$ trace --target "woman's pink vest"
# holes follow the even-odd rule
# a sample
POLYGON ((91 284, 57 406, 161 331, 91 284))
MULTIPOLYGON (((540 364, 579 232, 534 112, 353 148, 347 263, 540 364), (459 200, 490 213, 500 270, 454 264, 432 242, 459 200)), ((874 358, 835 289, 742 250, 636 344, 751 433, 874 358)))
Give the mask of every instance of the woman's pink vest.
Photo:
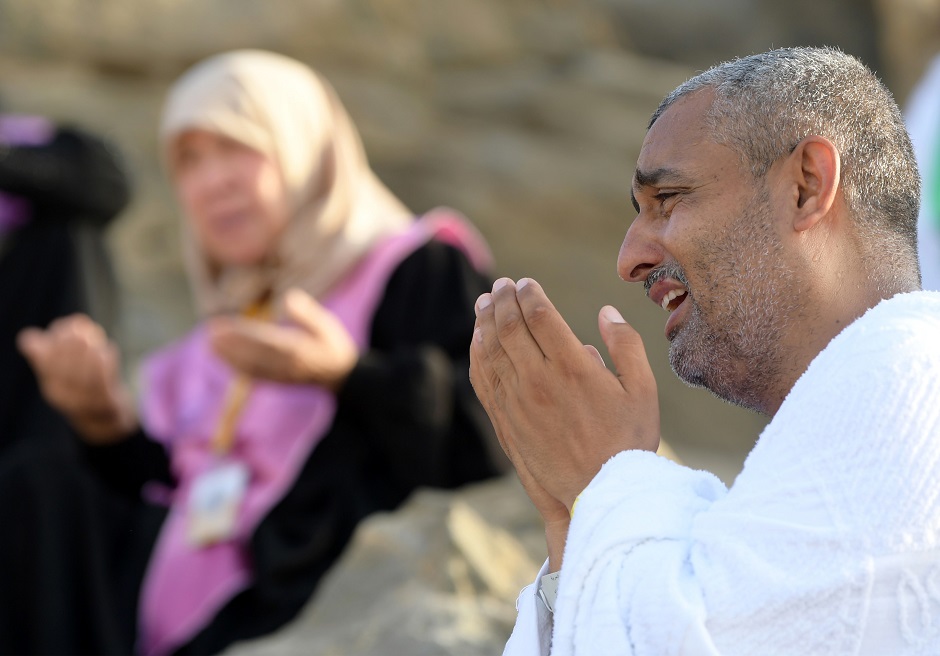
MULTIPOLYGON (((257 381, 239 418, 234 446, 229 456, 247 465, 252 475, 239 511, 234 539, 203 548, 191 547, 186 538, 185 502, 195 479, 217 461, 210 447, 234 372, 213 354, 203 325, 146 360, 143 371, 144 399, 141 419, 150 436, 166 445, 178 487, 170 494, 168 515, 156 543, 141 591, 138 650, 146 654, 166 654, 193 638, 229 600, 252 583, 250 539, 259 522, 290 489, 306 459, 331 426, 336 407, 335 397, 321 388, 257 381)), ((321 303, 339 317, 360 349, 367 349, 372 319, 392 273, 404 259, 432 238, 459 247, 481 271, 489 266, 489 252, 475 229, 452 210, 438 209, 415 222, 406 232, 380 243, 321 303)))

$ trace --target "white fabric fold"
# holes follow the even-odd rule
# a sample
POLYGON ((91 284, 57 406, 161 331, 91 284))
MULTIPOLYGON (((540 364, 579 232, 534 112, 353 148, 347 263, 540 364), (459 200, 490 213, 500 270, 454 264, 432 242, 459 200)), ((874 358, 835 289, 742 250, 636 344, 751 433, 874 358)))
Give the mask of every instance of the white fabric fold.
POLYGON ((541 577, 549 572, 547 558, 537 576, 534 583, 523 588, 517 601, 516 606, 519 618, 533 618, 533 621, 523 622, 517 622, 504 650, 504 654, 548 654, 550 649, 552 628, 552 614, 542 602, 538 595, 538 588, 541 577))

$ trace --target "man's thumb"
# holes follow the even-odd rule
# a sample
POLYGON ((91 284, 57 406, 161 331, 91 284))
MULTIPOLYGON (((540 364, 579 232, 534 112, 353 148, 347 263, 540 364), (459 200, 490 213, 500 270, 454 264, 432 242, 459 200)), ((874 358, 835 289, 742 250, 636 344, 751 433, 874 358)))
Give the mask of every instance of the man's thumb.
POLYGON ((611 306, 605 306, 600 310, 598 324, 601 335, 610 355, 619 377, 623 380, 624 375, 632 378, 637 373, 647 373, 651 375, 651 371, 642 340, 638 332, 625 321, 617 309, 611 306))

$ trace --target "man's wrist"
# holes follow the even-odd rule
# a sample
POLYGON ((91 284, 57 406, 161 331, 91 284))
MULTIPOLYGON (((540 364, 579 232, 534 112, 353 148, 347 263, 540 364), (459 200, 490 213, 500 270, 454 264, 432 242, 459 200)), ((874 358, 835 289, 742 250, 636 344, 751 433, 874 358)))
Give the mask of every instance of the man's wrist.
POLYGON ((564 550, 568 532, 570 520, 566 519, 545 523, 545 531, 550 571, 556 572, 561 569, 564 550))

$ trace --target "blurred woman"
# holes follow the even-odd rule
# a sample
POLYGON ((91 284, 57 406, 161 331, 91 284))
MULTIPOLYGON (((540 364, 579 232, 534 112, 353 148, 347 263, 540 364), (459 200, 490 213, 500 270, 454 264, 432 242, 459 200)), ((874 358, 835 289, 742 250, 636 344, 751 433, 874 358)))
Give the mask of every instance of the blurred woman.
POLYGON ((85 445, 90 466, 131 505, 101 521, 127 550, 107 544, 105 550, 118 556, 102 563, 93 546, 82 555, 103 574, 86 594, 107 596, 103 614, 88 613, 79 645, 59 645, 66 650, 213 653, 234 641, 267 633, 294 617, 347 542, 357 522, 372 511, 395 508, 418 485, 453 487, 496 474, 501 468, 488 423, 469 386, 467 344, 472 331, 474 298, 487 289, 488 252, 473 228, 453 211, 439 209, 418 219, 371 173, 356 129, 331 87, 303 64, 272 53, 242 50, 208 59, 185 74, 170 90, 160 130, 166 164, 184 213, 184 246, 193 292, 204 320, 187 336, 150 357, 143 366, 141 410, 138 414, 120 377, 117 350, 100 328, 80 315, 21 335, 20 345, 36 371, 47 400, 61 411, 85 445), (135 607, 133 630, 118 626, 109 609, 135 607), (114 522, 135 528, 132 539, 112 527, 114 522))

